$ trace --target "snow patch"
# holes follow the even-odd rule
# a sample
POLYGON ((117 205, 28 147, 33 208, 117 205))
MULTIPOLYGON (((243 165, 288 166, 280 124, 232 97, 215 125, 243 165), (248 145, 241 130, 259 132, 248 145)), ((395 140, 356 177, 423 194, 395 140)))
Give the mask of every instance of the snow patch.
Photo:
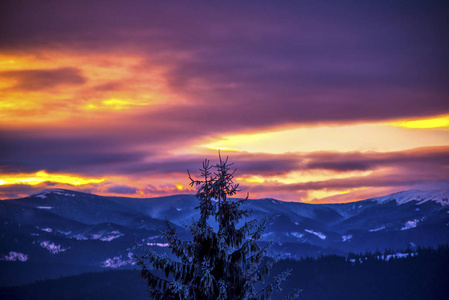
POLYGON ((91 234, 91 239, 96 240, 104 241, 108 241, 108 242, 118 238, 125 235, 118 231, 113 231, 109 233, 101 233, 91 234))
POLYGON ((124 235, 125 234, 123 234, 118 231, 114 231, 109 234, 109 235, 101 237, 100 240, 103 241, 108 241, 108 242, 118 238, 124 235))
POLYGON ((304 235, 304 234, 297 232, 291 232, 291 235, 299 239, 303 237, 304 235))
POLYGON ((304 230, 307 232, 315 235, 321 239, 324 240, 326 239, 326 235, 324 235, 324 234, 320 232, 316 232, 312 230, 306 229, 304 230))
POLYGON ((415 219, 414 220, 408 221, 404 224, 404 226, 399 230, 408 230, 416 227, 418 223, 421 220, 415 219))
POLYGON ((102 267, 107 268, 118 268, 125 265, 132 264, 130 265, 135 265, 136 263, 133 258, 134 254, 130 252, 129 252, 127 256, 129 258, 124 260, 122 259, 122 255, 111 258, 106 259, 102 264, 102 267))
POLYGON ((88 237, 85 236, 81 234, 79 234, 72 237, 75 238, 77 240, 88 240, 88 237))
POLYGON ((345 242, 351 240, 353 236, 351 235, 342 235, 342 241, 345 242))
POLYGON ((91 238, 95 240, 97 240, 101 238, 102 238, 102 234, 91 234, 91 238))
POLYGON ((53 254, 57 254, 61 252, 63 252, 69 249, 70 248, 64 248, 60 245, 57 245, 49 241, 44 241, 40 243, 40 246, 48 250, 49 252, 53 254))
POLYGON ((65 231, 58 230, 58 233, 60 233, 67 236, 71 234, 73 232, 69 231, 65 232, 65 231))
POLYGON ((49 210, 54 208, 55 207, 47 206, 37 206, 36 208, 45 210, 49 210))
POLYGON ((46 189, 41 192, 33 195, 32 196, 43 199, 47 199, 47 195, 52 194, 62 195, 64 196, 75 197, 75 194, 71 194, 61 189, 46 189))
POLYGON ((387 227, 384 226, 380 226, 382 227, 371 229, 370 228, 369 232, 374 232, 383 230, 387 227))
POLYGON ((0 261, 19 261, 24 262, 28 260, 28 255, 23 253, 12 251, 10 251, 8 255, 4 255, 0 256, 0 261))
POLYGON ((63 192, 53 192, 53 194, 61 195, 71 197, 75 197, 75 194, 70 194, 63 192))
POLYGON ((170 244, 168 243, 152 243, 151 242, 147 243, 148 246, 152 246, 165 247, 169 247, 170 244))
MULTIPOLYGON (((419 254, 417 253, 406 253, 399 252, 395 253, 375 256, 375 259, 383 261, 388 261, 391 259, 399 259, 417 256, 419 254)), ((359 257, 358 259, 354 258, 345 260, 349 261, 354 264, 355 263, 357 262, 361 264, 363 262, 368 260, 368 257, 359 257)))
POLYGON ((36 227, 36 228, 46 232, 50 232, 49 233, 53 232, 53 229, 51 228, 41 228, 37 226, 36 227))
POLYGON ((119 235, 117 236, 109 236, 100 238, 100 241, 107 241, 109 242, 123 235, 119 235))
POLYGON ((41 192, 33 195, 32 196, 44 199, 46 199, 48 194, 55 193, 63 193, 64 191, 60 189, 46 189, 41 192))
POLYGON ((122 260, 122 256, 115 256, 117 257, 109 258, 107 259, 103 262, 102 267, 109 268, 118 268, 124 265, 128 265, 128 261, 124 261, 122 260))
MULTIPOLYGON (((75 239, 80 241, 83 240, 97 240, 109 242, 122 236, 124 236, 124 234, 118 231, 110 231, 112 232, 100 233, 95 233, 88 235, 78 234, 70 236, 70 238, 75 239)), ((63 232, 65 231, 57 231, 67 236, 71 235, 71 231, 63 232)))
POLYGON ((403 253, 399 252, 394 254, 389 254, 385 256, 383 254, 381 257, 382 260, 388 261, 393 258, 393 259, 402 258, 406 258, 410 256, 412 257, 418 254, 412 253, 403 253))

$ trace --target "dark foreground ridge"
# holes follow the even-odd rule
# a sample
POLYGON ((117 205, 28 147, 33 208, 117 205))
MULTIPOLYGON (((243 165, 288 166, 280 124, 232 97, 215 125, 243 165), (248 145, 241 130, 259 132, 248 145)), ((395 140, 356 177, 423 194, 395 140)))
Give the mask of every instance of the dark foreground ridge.
MULTIPOLYGON (((289 288, 300 286, 303 290, 300 299, 309 300, 323 300, 334 299, 357 300, 361 299, 372 300, 395 300, 399 299, 416 300, 432 299, 437 300, 446 300, 449 292, 449 245, 433 249, 416 249, 413 256, 398 258, 390 254, 404 253, 408 251, 389 251, 383 254, 378 253, 352 254, 353 262, 342 256, 324 256, 317 258, 308 258, 300 260, 281 260, 273 266, 273 274, 288 267, 293 269, 292 276, 288 278, 284 285, 286 292, 289 288), (379 255, 385 258, 379 259, 379 255), (387 262, 386 257, 390 257, 387 262)), ((145 300, 149 298, 146 292, 146 283, 140 278, 138 270, 115 270, 109 271, 83 274, 64 278, 36 282, 25 286, 4 288, 0 289, 0 299, 7 299, 28 300, 75 299, 119 300, 124 299, 145 300)), ((282 299, 282 293, 273 296, 273 300, 282 299)))

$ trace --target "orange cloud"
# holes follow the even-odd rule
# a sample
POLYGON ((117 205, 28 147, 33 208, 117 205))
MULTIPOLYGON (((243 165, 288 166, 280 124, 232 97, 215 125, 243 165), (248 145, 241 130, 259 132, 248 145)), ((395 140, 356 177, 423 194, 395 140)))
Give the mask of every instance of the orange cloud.
POLYGON ((162 74, 164 69, 155 65, 150 69, 141 69, 137 68, 141 62, 140 58, 104 54, 100 55, 91 53, 84 55, 75 55, 69 52, 49 52, 44 55, 36 56, 26 55, 20 56, 0 55, 0 76, 1 80, 0 89, 0 126, 27 126, 27 124, 50 124, 54 125, 80 118, 86 120, 95 119, 98 110, 102 112, 102 118, 109 116, 112 120, 120 111, 133 111, 151 108, 156 105, 166 102, 170 94, 167 89, 162 74))
POLYGON ((36 185, 40 184, 44 182, 51 182, 61 184, 68 184, 76 186, 89 184, 94 183, 100 183, 106 180, 103 178, 90 178, 77 175, 65 174, 50 174, 45 171, 40 171, 30 174, 2 174, 0 177, 0 185, 12 185, 19 184, 36 185))

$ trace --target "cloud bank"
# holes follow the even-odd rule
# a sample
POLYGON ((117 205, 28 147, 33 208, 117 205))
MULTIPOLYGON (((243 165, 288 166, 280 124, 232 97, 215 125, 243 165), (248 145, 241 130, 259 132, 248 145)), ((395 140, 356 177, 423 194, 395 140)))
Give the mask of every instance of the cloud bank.
MULTIPOLYGON (((288 128, 304 128, 370 125, 379 127, 393 121, 420 120, 449 115, 449 66, 446 57, 449 52, 447 10, 445 1, 377 1, 372 3, 292 1, 262 2, 258 1, 228 2, 203 1, 168 3, 157 1, 3 1, 0 5, 0 79, 0 180, 44 171, 54 174, 105 178, 105 183, 79 187, 99 193, 150 196, 176 192, 193 192, 186 187, 185 169, 197 169, 204 157, 216 158, 216 150, 206 149, 202 145, 238 134, 268 133, 288 128)), ((408 129, 406 138, 423 141, 419 146, 401 151, 387 150, 387 136, 375 136, 374 131, 352 131, 377 142, 365 149, 341 150, 336 143, 334 152, 316 148, 304 152, 300 146, 276 155, 262 147, 228 152, 239 171, 243 186, 259 197, 280 197, 295 201, 325 198, 330 201, 347 201, 360 194, 337 194, 371 189, 372 194, 420 186, 440 188, 447 185, 448 131, 446 127, 426 130, 408 129)), ((31 187, 26 185, 0 185, 0 198, 22 195, 49 183, 41 183, 31 187)), ((272 140, 272 144, 281 143, 287 148, 289 142, 272 140)), ((335 139, 330 129, 328 137, 335 139)), ((299 138, 291 134, 291 141, 299 138)))

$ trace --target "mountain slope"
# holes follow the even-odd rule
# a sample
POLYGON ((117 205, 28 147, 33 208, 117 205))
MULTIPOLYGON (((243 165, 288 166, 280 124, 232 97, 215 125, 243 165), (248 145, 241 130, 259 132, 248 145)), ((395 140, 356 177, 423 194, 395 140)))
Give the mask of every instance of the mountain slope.
MULTIPOLYGON (((50 278, 109 268, 133 268, 133 255, 141 252, 140 244, 159 252, 167 251, 168 245, 161 234, 166 228, 166 218, 183 239, 189 239, 189 234, 183 226, 198 216, 196 198, 189 194, 147 199, 139 199, 120 197, 106 197, 66 190, 47 190, 26 198, 0 201, 0 265, 1 285, 21 284, 32 280, 50 278)), ((249 200, 246 208, 253 211, 252 218, 268 220, 263 242, 272 241, 273 245, 270 249, 270 256, 279 254, 289 257, 317 256, 323 254, 346 254, 350 252, 363 252, 369 250, 423 246, 434 246, 449 242, 449 206, 447 202, 447 191, 434 192, 407 191, 394 194, 346 204, 310 204, 278 201, 274 199, 249 200)))

